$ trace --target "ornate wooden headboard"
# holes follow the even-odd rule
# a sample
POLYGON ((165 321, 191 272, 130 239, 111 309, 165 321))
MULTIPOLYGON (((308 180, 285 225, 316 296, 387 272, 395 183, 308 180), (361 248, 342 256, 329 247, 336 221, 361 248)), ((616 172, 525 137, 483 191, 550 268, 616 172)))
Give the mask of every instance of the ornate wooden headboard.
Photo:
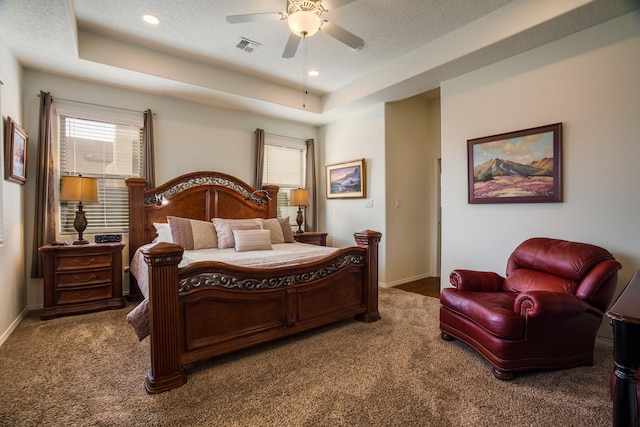
POLYGON ((156 234, 153 222, 167 223, 167 216, 174 216, 209 221, 213 218, 228 218, 232 219, 249 218, 273 218, 277 216, 277 195, 279 186, 266 186, 261 190, 256 190, 241 180, 227 174, 216 172, 193 172, 175 178, 157 187, 145 190, 147 181, 142 178, 130 178, 125 181, 129 189, 129 259, 140 246, 151 242, 156 234))

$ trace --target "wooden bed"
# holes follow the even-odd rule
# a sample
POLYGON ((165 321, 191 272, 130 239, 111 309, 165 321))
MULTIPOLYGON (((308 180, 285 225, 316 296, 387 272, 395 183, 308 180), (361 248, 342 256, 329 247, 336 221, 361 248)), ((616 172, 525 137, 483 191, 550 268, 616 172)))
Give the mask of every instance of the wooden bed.
MULTIPOLYGON (((128 178, 130 212, 129 245, 130 259, 140 246, 145 245, 141 250, 148 268, 150 367, 144 384, 148 393, 160 393, 182 385, 187 381, 183 367, 192 363, 259 344, 352 317, 364 322, 373 322, 380 319, 378 308, 378 245, 381 233, 368 230, 354 234, 356 246, 337 250, 333 255, 309 263, 278 268, 255 268, 239 267, 219 262, 200 262, 184 268, 178 268, 183 252, 183 247, 165 242, 148 245, 156 236, 153 222, 167 222, 167 215, 209 221, 213 218, 275 218, 278 187, 267 186, 261 191, 256 191, 244 182, 226 174, 214 172, 194 172, 176 178, 155 188, 145 190, 146 179, 128 178)), ((140 297, 135 279, 131 276, 130 297, 140 297)))

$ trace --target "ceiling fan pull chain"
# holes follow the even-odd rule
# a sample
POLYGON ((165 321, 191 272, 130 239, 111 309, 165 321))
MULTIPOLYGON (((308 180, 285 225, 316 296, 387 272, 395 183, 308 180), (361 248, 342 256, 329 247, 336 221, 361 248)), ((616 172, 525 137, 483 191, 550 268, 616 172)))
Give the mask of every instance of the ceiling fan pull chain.
POLYGON ((303 108, 306 108, 306 96, 308 92, 307 77, 307 40, 306 33, 307 32, 303 33, 304 48, 303 71, 303 108))

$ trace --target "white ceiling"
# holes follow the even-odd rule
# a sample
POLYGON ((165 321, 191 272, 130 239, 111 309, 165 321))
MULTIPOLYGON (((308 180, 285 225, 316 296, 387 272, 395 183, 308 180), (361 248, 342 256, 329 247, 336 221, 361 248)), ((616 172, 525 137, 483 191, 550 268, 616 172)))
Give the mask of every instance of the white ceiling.
POLYGON ((399 100, 438 88, 442 81, 566 36, 639 8, 640 2, 633 0, 358 0, 333 10, 330 0, 322 0, 328 11, 322 17, 365 39, 365 46, 357 52, 321 31, 307 40, 307 68, 318 69, 320 76, 307 79, 309 91, 303 102, 304 49, 302 42, 294 58, 281 58, 289 33, 286 21, 277 21, 230 24, 224 19, 227 15, 285 11, 287 0, 0 0, 0 35, 23 66, 70 77, 181 98, 212 105, 257 112, 318 125, 328 122, 353 110, 376 103, 399 100), (236 47, 243 37, 260 44, 250 53, 236 47), (161 19, 160 25, 152 27, 142 22, 142 13, 152 13, 161 19))

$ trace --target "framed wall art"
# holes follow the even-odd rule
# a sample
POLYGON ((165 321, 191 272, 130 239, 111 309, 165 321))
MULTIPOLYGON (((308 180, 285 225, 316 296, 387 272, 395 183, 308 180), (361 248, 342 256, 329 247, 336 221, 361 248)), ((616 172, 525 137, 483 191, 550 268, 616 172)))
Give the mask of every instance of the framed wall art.
POLYGON ((8 116, 5 125, 6 134, 5 135, 5 179, 22 184, 26 183, 28 137, 27 133, 13 120, 8 116))
POLYGON ((562 202, 562 122, 548 125, 475 139, 468 140, 468 202, 472 204, 493 203, 527 203, 562 202))
POLYGON ((328 199, 339 198, 366 198, 366 180, 365 159, 361 159, 348 162, 330 165, 326 166, 326 196, 328 199))

